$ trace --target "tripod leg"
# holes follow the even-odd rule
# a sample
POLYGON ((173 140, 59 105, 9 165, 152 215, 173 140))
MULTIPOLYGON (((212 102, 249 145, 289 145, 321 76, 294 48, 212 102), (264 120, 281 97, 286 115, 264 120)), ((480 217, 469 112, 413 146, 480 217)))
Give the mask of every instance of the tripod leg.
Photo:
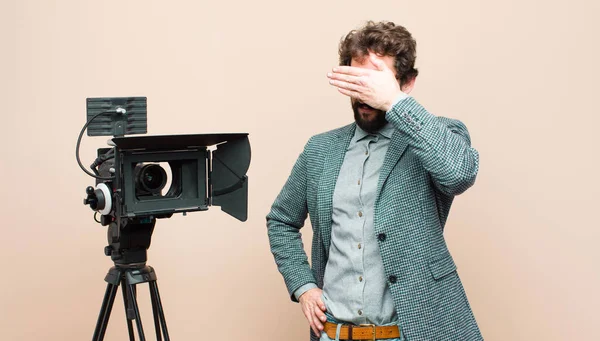
POLYGON ((155 281, 150 281, 149 283, 151 300, 153 313, 154 323, 156 335, 156 340, 158 341, 162 341, 161 332, 161 328, 159 320, 157 304, 157 298, 153 289, 153 285, 151 284, 155 281))
POLYGON ((101 341, 103 340, 108 323, 110 315, 118 287, 118 285, 114 285, 110 283, 107 286, 107 287, 96 326, 93 337, 92 341, 101 341))
POLYGON ((153 302, 156 301, 156 310, 157 310, 164 335, 165 341, 170 341, 165 318, 164 311, 162 305, 158 288, 156 281, 150 281, 149 284, 150 288, 151 296, 153 296, 153 302))
POLYGON ((135 341, 132 319, 135 318, 131 316, 130 311, 130 303, 127 297, 128 293, 127 286, 125 278, 121 278, 121 284, 124 304, 125 310, 125 316, 126 318, 129 335, 129 340, 131 341, 135 341))
POLYGON ((138 336, 139 334, 140 341, 145 341, 145 337, 142 324, 138 306, 136 297, 135 293, 136 289, 135 288, 135 284, 128 284, 127 287, 129 291, 128 290, 128 295, 132 303, 134 310, 135 318, 138 331, 138 336))

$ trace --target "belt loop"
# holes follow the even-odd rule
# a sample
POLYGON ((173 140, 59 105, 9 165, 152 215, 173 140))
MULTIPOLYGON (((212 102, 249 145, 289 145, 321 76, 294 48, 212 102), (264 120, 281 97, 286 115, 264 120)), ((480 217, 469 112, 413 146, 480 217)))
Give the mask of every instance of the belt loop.
POLYGON ((353 326, 354 325, 350 324, 348 326, 348 339, 346 339, 350 341, 353 340, 353 326))
POLYGON ((342 323, 338 323, 337 325, 335 341, 340 341, 340 333, 342 325, 342 323))

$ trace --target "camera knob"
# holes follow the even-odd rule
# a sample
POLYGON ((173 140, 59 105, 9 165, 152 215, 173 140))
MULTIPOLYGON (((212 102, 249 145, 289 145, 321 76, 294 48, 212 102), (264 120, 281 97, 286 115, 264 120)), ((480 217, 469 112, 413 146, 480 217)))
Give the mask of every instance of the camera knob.
POLYGON ((89 186, 86 189, 87 196, 83 202, 85 205, 89 205, 91 209, 100 213, 103 215, 107 215, 110 214, 112 207, 112 196, 111 189, 104 183, 99 183, 96 188, 89 186))
POLYGON ((105 246, 104 250, 104 254, 107 256, 111 256, 112 254, 112 248, 109 244, 108 246, 105 246))
POLYGON ((84 205, 88 205, 94 210, 96 210, 98 203, 98 198, 95 192, 95 189, 91 186, 87 186, 86 191, 87 196, 83 201, 84 205))

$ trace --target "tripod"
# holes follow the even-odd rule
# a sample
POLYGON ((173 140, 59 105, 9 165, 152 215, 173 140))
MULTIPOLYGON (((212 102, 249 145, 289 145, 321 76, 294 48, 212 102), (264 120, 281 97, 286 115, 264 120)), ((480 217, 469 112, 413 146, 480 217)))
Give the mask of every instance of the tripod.
POLYGON ((138 334, 140 341, 146 341, 138 306, 136 284, 148 283, 150 294, 157 341, 162 341, 162 335, 165 341, 170 341, 167 329, 164 312, 159 293, 156 274, 153 268, 146 265, 147 251, 150 245, 152 232, 157 218, 151 217, 149 218, 116 220, 107 221, 108 229, 108 239, 109 245, 104 248, 105 255, 110 256, 115 266, 109 269, 104 281, 108 282, 92 341, 103 341, 117 291, 120 285, 122 292, 130 341, 135 341, 133 322, 135 320, 138 334))
POLYGON ((137 296, 136 285, 142 283, 148 283, 149 286, 157 341, 162 341, 161 334, 161 330, 165 341, 170 341, 167 329, 166 322, 162 305, 157 284, 157 278, 153 268, 143 264, 138 266, 134 265, 127 266, 117 265, 111 268, 105 278, 105 280, 108 284, 104 297, 92 341, 103 341, 112 308, 119 285, 121 285, 126 315, 129 337, 130 341, 135 341, 132 319, 135 320, 140 341, 145 341, 145 337, 136 297, 137 296))

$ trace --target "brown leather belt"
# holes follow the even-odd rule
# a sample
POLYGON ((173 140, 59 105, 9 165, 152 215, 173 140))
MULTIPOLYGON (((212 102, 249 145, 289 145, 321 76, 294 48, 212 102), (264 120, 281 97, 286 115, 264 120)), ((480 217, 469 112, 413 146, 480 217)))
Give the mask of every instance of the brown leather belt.
MULTIPOLYGON (((357 326, 345 324, 340 328, 339 340, 367 340, 388 339, 400 337, 400 331, 398 326, 377 326, 370 324, 368 324, 357 326)), ((337 324, 329 322, 325 322, 324 330, 327 334, 329 338, 335 340, 337 329, 337 324)))

